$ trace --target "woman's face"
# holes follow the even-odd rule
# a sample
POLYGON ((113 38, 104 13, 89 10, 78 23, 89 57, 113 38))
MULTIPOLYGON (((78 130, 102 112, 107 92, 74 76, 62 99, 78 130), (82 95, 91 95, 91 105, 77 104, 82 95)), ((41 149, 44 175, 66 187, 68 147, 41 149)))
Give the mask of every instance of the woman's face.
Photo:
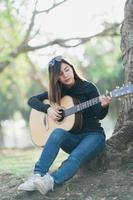
POLYGON ((59 80, 60 82, 68 87, 71 87, 75 82, 73 70, 68 64, 64 63, 63 64, 62 62, 60 71, 59 80))

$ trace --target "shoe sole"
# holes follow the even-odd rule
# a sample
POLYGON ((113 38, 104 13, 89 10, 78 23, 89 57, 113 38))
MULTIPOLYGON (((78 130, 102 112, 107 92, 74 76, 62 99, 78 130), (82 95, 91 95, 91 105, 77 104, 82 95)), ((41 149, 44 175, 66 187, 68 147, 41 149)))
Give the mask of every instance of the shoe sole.
POLYGON ((37 189, 25 188, 18 188, 18 191, 35 191, 37 189))

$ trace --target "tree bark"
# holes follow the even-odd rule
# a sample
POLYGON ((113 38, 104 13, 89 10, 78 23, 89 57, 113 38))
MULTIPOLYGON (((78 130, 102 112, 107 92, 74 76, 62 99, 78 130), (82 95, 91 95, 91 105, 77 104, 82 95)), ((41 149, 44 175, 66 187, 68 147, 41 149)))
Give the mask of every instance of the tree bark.
MULTIPOLYGON (((124 12, 124 19, 123 23, 121 27, 121 48, 123 60, 124 72, 125 80, 125 84, 132 83, 133 83, 133 1, 131 0, 127 0, 125 5, 124 12)), ((123 100, 121 104, 121 108, 120 112, 116 125, 114 132, 114 135, 119 135, 117 149, 122 145, 124 149, 128 151, 131 143, 133 142, 133 100, 131 96, 128 96, 123 100)), ((110 145, 110 140, 109 143, 110 145)))
MULTIPOLYGON (((133 162, 133 97, 129 96, 123 99, 122 98, 121 106, 121 110, 120 110, 116 125, 112 136, 107 142, 107 146, 105 151, 100 155, 85 166, 82 167, 80 172, 85 172, 89 168, 93 169, 102 168, 111 168, 120 167, 124 165, 126 165, 133 162)), ((133 0, 127 0, 125 4, 124 13, 124 19, 121 28, 121 48, 123 61, 125 80, 125 84, 132 83, 133 83, 133 0)))

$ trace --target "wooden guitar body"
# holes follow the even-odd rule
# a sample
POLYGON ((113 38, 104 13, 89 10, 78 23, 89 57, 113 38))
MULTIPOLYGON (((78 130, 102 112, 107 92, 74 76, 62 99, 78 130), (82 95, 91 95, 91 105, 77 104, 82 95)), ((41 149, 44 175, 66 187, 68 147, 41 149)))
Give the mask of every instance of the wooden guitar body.
MULTIPOLYGON (((30 127, 32 139, 33 143, 34 143, 38 146, 44 146, 49 136, 52 132, 53 130, 57 128, 61 128, 68 131, 71 130, 77 130, 77 131, 81 128, 82 124, 82 120, 81 122, 82 117, 81 113, 73 114, 66 117, 60 122, 56 122, 50 118, 49 119, 48 115, 42 112, 40 112, 34 109, 32 109, 30 115, 30 127)), ((75 105, 74 99, 69 96, 64 96, 61 100, 61 106, 55 105, 57 106, 64 110, 75 105)), ((49 103, 48 99, 43 102, 45 103, 49 103)))

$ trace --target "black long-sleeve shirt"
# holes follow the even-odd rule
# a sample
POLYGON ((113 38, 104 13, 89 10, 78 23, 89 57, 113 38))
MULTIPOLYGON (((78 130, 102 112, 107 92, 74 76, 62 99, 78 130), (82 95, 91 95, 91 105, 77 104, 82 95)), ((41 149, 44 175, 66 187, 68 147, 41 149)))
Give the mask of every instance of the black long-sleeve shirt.
MULTIPOLYGON (((81 132, 90 131, 95 132, 93 131, 97 131, 104 132, 103 128, 101 127, 101 123, 98 121, 102 119, 107 115, 109 106, 103 107, 102 107, 100 102, 84 110, 82 110, 83 119, 83 123, 81 132)), ((62 92, 62 96, 68 95, 72 97, 77 98, 81 103, 89 100, 99 96, 100 95, 98 90, 94 84, 90 82, 86 81, 82 81, 78 80, 80 81, 76 81, 74 85, 70 88, 63 87, 62 92)), ((51 106, 43 103, 44 99, 48 99, 48 92, 45 92, 38 95, 32 97, 28 100, 28 104, 33 108, 41 112, 45 112, 46 113, 48 108, 51 106)))

